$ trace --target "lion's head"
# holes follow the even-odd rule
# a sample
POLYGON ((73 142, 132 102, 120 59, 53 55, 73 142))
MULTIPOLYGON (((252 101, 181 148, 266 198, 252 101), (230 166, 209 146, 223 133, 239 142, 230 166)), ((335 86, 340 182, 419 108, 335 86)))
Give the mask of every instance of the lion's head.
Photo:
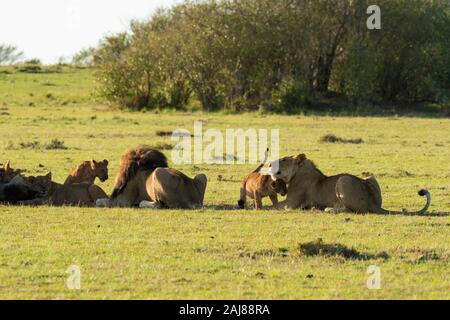
POLYGON ((10 162, 8 161, 0 165, 0 171, 9 171, 10 169, 10 162))
POLYGON ((108 164, 109 164, 108 160, 105 159, 104 161, 98 162, 94 160, 93 159, 90 163, 90 167, 92 170, 94 174, 94 176, 99 178, 101 182, 105 182, 109 178, 108 173, 108 164))
POLYGON ((269 173, 274 181, 281 180, 288 184, 292 179, 295 175, 298 170, 306 159, 305 154, 299 154, 298 156, 286 157, 276 161, 272 162, 269 166, 269 173))
POLYGON ((8 161, 5 163, 0 165, 0 183, 7 183, 11 181, 12 179, 21 173, 21 171, 19 170, 12 169, 10 166, 10 162, 8 161))
POLYGON ((282 180, 278 179, 279 180, 272 181, 271 186, 274 191, 282 196, 286 196, 287 192, 287 187, 286 183, 282 180))
POLYGON ((168 164, 166 156, 161 152, 145 145, 141 145, 134 149, 127 150, 122 157, 117 175, 115 181, 114 189, 111 196, 112 199, 117 198, 119 194, 123 192, 127 185, 136 175, 139 170, 148 170, 153 171, 158 168, 168 168, 168 164))
POLYGON ((44 176, 32 176, 25 178, 27 181, 31 186, 33 190, 37 192, 38 197, 43 197, 49 195, 52 185, 52 174, 51 172, 44 176))

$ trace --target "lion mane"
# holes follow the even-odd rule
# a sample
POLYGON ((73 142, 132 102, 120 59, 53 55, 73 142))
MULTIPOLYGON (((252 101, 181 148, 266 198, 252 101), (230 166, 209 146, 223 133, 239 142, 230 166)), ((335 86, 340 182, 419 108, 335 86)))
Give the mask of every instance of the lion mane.
POLYGON ((122 156, 117 176, 116 177, 114 189, 111 198, 116 198, 124 189, 129 181, 135 177, 140 170, 152 171, 158 168, 168 168, 168 162, 166 157, 164 154, 157 150, 145 145, 141 145, 136 148, 129 150, 122 156))

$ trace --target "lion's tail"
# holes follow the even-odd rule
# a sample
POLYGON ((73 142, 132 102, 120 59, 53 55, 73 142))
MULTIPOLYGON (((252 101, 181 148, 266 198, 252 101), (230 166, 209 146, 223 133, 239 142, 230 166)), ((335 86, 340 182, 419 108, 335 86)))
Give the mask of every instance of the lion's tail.
POLYGON ((122 157, 118 173, 116 177, 114 189, 111 198, 116 198, 124 189, 129 181, 134 178, 139 169, 150 170, 154 170, 159 167, 168 168, 168 162, 166 156, 159 151, 146 146, 142 145, 134 149, 128 150, 122 157))
POLYGON ((260 163, 260 165, 251 173, 259 173, 263 167, 264 167, 267 162, 268 158, 269 148, 267 148, 265 152, 264 160, 260 163))
POLYGON ((245 207, 246 199, 247 195, 246 190, 246 181, 244 181, 243 185, 240 191, 240 200, 238 201, 238 205, 240 209, 244 209, 245 207))
POLYGON ((401 214, 416 215, 420 215, 425 214, 428 210, 430 206, 431 202, 431 195, 429 191, 424 189, 423 189, 418 192, 418 194, 422 197, 426 196, 427 201, 423 209, 420 210, 415 212, 403 212, 391 211, 383 209, 382 208, 380 213, 385 214, 401 214))

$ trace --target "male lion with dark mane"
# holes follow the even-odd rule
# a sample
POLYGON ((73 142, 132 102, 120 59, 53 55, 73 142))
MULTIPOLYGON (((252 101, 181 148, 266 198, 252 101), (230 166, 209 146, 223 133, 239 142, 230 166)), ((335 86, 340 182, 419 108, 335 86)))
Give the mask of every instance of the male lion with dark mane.
MULTIPOLYGON (((374 177, 365 180, 349 174, 342 174, 329 177, 324 174, 303 154, 293 157, 286 157, 270 164, 269 172, 274 180, 281 179, 285 181, 288 185, 287 199, 278 205, 278 208, 296 209, 299 208, 303 209, 315 207, 319 209, 334 212, 348 211, 358 213, 397 214, 405 213, 386 210, 382 208, 382 199, 380 186, 374 177)), ((430 193, 426 190, 422 190, 418 192, 420 196, 426 196, 427 202, 425 206, 422 210, 409 214, 425 214, 429 208, 431 200, 430 193)))
POLYGON ((202 207, 207 183, 207 177, 203 174, 198 175, 193 179, 174 169, 168 168, 168 164, 167 159, 164 154, 159 151, 146 146, 141 145, 135 149, 131 149, 123 155, 111 199, 101 199, 97 201, 97 206, 110 207, 130 207, 139 206, 142 208, 167 208, 192 209, 202 207))

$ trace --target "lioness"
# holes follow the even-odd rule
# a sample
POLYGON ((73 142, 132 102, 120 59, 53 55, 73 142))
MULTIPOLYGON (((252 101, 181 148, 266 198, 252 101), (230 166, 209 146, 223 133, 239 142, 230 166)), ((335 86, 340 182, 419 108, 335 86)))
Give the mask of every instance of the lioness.
POLYGON ((78 184, 82 183, 90 185, 94 184, 96 178, 98 177, 101 182, 105 182, 108 178, 108 161, 106 160, 99 162, 94 160, 90 161, 85 161, 76 167, 72 172, 67 178, 64 184, 69 185, 78 183, 78 184))
POLYGON ((287 187, 283 180, 279 180, 273 181, 270 175, 264 175, 260 174, 261 170, 267 162, 269 149, 267 149, 265 155, 263 162, 253 171, 245 177, 241 188, 240 195, 240 200, 238 201, 238 205, 241 209, 245 209, 246 199, 247 196, 254 200, 254 205, 256 210, 262 209, 262 199, 269 196, 274 206, 278 204, 278 193, 285 197, 287 191, 287 187))
POLYGON ((50 173, 45 176, 41 176, 35 177, 33 176, 26 178, 30 184, 44 196, 28 201, 21 202, 21 204, 28 205, 42 205, 65 206, 94 206, 97 199, 109 198, 108 197, 105 192, 98 186, 94 184, 88 184, 80 183, 82 184, 65 185, 59 184, 52 181, 52 174, 50 173))
MULTIPOLYGON (((389 214, 404 213, 382 209, 382 203, 381 190, 377 181, 374 177, 364 180, 352 175, 346 174, 341 174, 336 176, 328 177, 321 172, 304 154, 293 157, 286 157, 270 164, 269 174, 271 174, 273 179, 281 179, 288 184, 287 200, 279 204, 278 207, 291 209, 316 207, 316 208, 334 212, 341 211, 347 211, 359 213, 368 213, 389 214)), ((410 214, 423 214, 428 210, 431 200, 430 193, 426 190, 421 190, 418 195, 427 197, 427 202, 424 209, 410 214)))
POLYGON ((180 171, 170 168, 157 168, 150 176, 146 183, 147 192, 152 201, 141 201, 140 208, 161 208, 184 209, 200 209, 203 205, 204 197, 207 184, 207 178, 205 174, 200 174, 191 179, 180 171))
POLYGON ((15 204, 21 201, 29 200, 33 199, 39 195, 39 193, 22 175, 18 174, 7 183, 0 183, 0 203, 15 204))
POLYGON ((10 167, 10 163, 8 160, 7 162, 1 165, 0 166, 0 183, 8 183, 15 177, 20 174, 21 170, 15 170, 10 167))

